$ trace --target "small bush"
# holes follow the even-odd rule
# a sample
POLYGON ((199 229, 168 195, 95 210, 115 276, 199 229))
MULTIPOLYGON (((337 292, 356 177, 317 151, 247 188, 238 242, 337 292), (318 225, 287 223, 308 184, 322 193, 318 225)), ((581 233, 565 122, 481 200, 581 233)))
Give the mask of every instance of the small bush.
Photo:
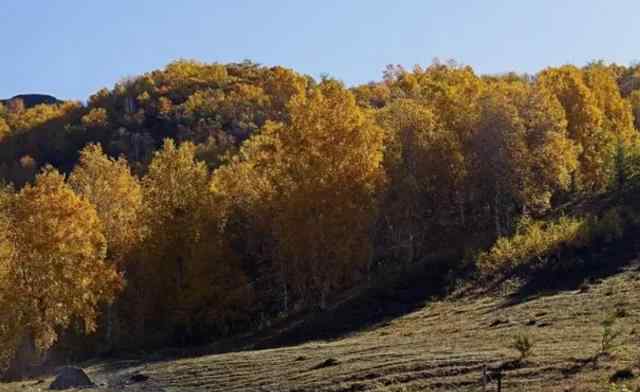
POLYGON ((516 350, 520 355, 519 359, 520 361, 524 360, 530 356, 533 349, 534 343, 527 334, 522 333, 515 336, 510 344, 509 348, 516 350))
POLYGON ((590 245, 595 241, 610 242, 623 237, 625 229, 625 222, 619 208, 608 209, 600 218, 591 217, 585 218, 578 218, 562 217, 554 221, 541 221, 524 218, 513 236, 499 238, 489 251, 481 252, 477 258, 479 270, 483 273, 492 273, 498 270, 512 268, 522 264, 533 262, 545 263, 551 255, 563 256, 561 254, 564 249, 579 249, 590 245))
POLYGON ((609 242, 619 239, 624 235, 625 223, 618 208, 613 208, 608 210, 599 218, 592 218, 588 219, 583 229, 591 242, 595 240, 609 242))
POLYGON ((601 323, 602 328, 601 345, 599 355, 607 354, 611 354, 620 347, 621 343, 618 338, 622 335, 622 330, 616 327, 617 321, 618 319, 615 313, 613 313, 606 317, 601 323))
POLYGON ((559 251, 561 247, 565 246, 579 248, 589 242, 583 227, 584 223, 582 219, 563 217, 555 221, 549 222, 530 220, 524 221, 512 237, 501 237, 489 251, 481 253, 478 258, 479 270, 490 273, 500 269, 511 268, 524 263, 532 261, 544 262, 551 255, 559 251))
POLYGON ((626 385, 612 383, 612 384, 609 385, 609 392, 631 392, 633 391, 625 386, 626 385))

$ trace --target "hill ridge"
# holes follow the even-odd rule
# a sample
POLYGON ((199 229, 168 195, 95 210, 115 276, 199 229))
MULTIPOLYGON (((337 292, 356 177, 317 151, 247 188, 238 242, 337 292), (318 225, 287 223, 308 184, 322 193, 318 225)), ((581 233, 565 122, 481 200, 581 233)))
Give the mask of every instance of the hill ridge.
POLYGON ((13 100, 17 99, 21 99, 24 103, 25 107, 28 108, 42 104, 59 104, 64 102, 51 95, 46 94, 34 93, 29 93, 27 94, 19 94, 7 99, 0 99, 0 103, 6 104, 13 100))

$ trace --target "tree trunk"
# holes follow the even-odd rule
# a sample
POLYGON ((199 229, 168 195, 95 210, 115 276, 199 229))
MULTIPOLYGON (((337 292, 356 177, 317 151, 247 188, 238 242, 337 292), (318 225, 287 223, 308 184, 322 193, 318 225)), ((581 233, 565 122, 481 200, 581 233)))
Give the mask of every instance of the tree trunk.
POLYGON ((324 311, 327 307, 327 298, 329 289, 328 284, 329 283, 323 283, 321 288, 320 295, 320 301, 319 305, 320 309, 324 311))
POLYGON ((571 174, 570 185, 570 189, 571 193, 576 193, 577 191, 577 184, 576 173, 574 170, 571 174))
POLYGON ((106 351, 109 352, 113 349, 113 307, 113 303, 108 303, 106 309, 106 329, 105 333, 106 345, 106 351))
POLYGON ((20 380, 30 376, 30 372, 33 367, 38 364, 39 354, 35 344, 35 338, 34 333, 30 330, 26 331, 16 349, 16 351, 8 369, 2 377, 9 381, 20 380))
POLYGON ((289 295, 288 290, 287 283, 284 271, 282 271, 281 274, 282 283, 283 287, 282 286, 283 292, 283 311, 287 316, 288 312, 289 295))
POLYGON ((136 310, 135 315, 137 318, 135 325, 135 341, 141 346, 145 343, 144 339, 146 335, 146 319, 147 303, 146 292, 141 284, 137 288, 136 310))
POLYGON ((502 236, 502 229, 500 219, 500 215, 499 213, 500 209, 499 194, 500 193, 496 192, 494 200, 494 215, 495 223, 496 237, 498 237, 502 236))

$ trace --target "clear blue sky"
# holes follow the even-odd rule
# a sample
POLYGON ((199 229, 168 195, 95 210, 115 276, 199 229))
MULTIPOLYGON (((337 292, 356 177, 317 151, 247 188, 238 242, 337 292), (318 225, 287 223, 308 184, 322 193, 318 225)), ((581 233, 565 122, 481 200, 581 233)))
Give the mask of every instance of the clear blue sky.
POLYGON ((314 76, 326 73, 353 85, 379 79, 386 63, 398 63, 408 66, 429 64, 434 57, 451 58, 474 67, 480 73, 515 71, 533 73, 547 66, 568 63, 583 64, 595 58, 626 64, 640 59, 640 1, 636 0, 460 0, 456 1, 426 0, 289 0, 118 0, 100 1, 78 0, 7 0, 0 3, 0 98, 31 92, 49 93, 65 99, 84 99, 102 87, 109 87, 122 78, 159 68, 178 58, 191 58, 209 62, 233 62, 248 59, 267 65, 280 64, 314 76))

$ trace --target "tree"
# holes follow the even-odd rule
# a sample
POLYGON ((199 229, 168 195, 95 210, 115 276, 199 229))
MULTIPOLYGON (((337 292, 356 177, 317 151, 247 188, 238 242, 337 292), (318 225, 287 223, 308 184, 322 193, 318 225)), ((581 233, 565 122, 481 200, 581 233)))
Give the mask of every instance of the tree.
POLYGON ((81 121, 82 125, 88 129, 101 128, 107 127, 109 123, 107 111, 103 108, 96 108, 90 110, 86 115, 82 116, 81 121))
POLYGON ((108 255, 107 259, 120 268, 127 256, 139 243, 143 234, 140 219, 142 207, 142 188, 137 178, 132 174, 125 158, 113 159, 104 154, 100 145, 90 144, 83 149, 80 154, 80 159, 69 178, 69 184, 76 193, 93 204, 96 208, 108 246, 108 255))
MULTIPOLYGON (((85 147, 80 154, 80 159, 69 178, 69 184, 79 196, 88 201, 96 208, 102 231, 107 242, 107 261, 113 265, 119 272, 124 272, 126 268, 125 263, 127 259, 140 245, 143 235, 142 214, 142 191, 141 186, 137 178, 133 176, 125 158, 113 159, 104 154, 100 145, 91 144, 85 147)), ((106 330, 107 344, 111 347, 114 316, 112 307, 110 303, 107 308, 107 323, 106 330)))
POLYGON ((568 135, 579 148, 579 166, 573 179, 573 188, 588 191, 602 191, 608 186, 614 174, 614 159, 618 143, 625 145, 631 142, 632 137, 629 106, 621 99, 619 91, 615 87, 615 79, 598 65, 584 71, 572 66, 564 66, 559 68, 550 68, 539 74, 538 83, 557 97, 564 109, 568 123, 568 135))
POLYGON ((181 335, 178 342, 185 343, 185 339, 191 338, 204 323, 213 323, 220 327, 238 315, 232 310, 249 299, 245 279, 237 259, 231 251, 225 239, 219 234, 217 217, 209 189, 209 174, 204 163, 195 159, 196 147, 190 143, 184 143, 178 147, 172 140, 165 140, 163 148, 154 155, 147 174, 143 179, 144 209, 145 219, 149 232, 146 242, 147 257, 143 266, 146 272, 141 284, 145 290, 150 289, 157 303, 159 312, 151 315, 156 318, 169 334, 181 335))
POLYGON ((628 98, 634 117, 634 125, 636 130, 640 132, 640 90, 635 90, 637 91, 632 92, 628 98))
POLYGON ((6 122, 1 116, 0 118, 0 142, 1 142, 9 135, 11 130, 9 126, 6 122))
POLYGON ((563 108, 557 98, 546 90, 534 85, 512 85, 511 89, 507 91, 511 100, 518 110, 518 115, 522 120, 525 131, 523 136, 527 152, 517 160, 522 167, 521 172, 522 180, 516 192, 517 198, 522 207, 529 212, 543 212, 551 207, 551 198, 559 192, 567 191, 570 185, 571 177, 578 165, 577 158, 578 150, 567 134, 567 122, 563 108))
POLYGON ((213 193, 251 211, 257 211, 256 222, 266 221, 275 244, 271 251, 282 277, 285 292, 289 286, 298 296, 325 306, 329 294, 334 290, 348 286, 366 273, 371 254, 371 226, 375 217, 376 195, 384 177, 381 165, 383 133, 368 113, 357 107, 354 96, 338 82, 326 80, 308 93, 295 96, 288 105, 290 123, 269 123, 244 145, 239 155, 232 163, 217 170, 212 183, 213 193))
POLYGON ((543 89, 518 80, 512 81, 495 80, 479 100, 479 116, 472 135, 473 185, 470 189, 476 196, 476 207, 483 204, 491 205, 496 235, 501 236, 512 231, 515 214, 541 213, 550 208, 552 196, 568 189, 571 175, 577 168, 577 151, 572 141, 567 136, 567 124, 562 107, 555 97, 543 89))
MULTIPOLYGON (((472 180, 469 176, 473 168, 472 139, 475 127, 478 121, 479 111, 479 101, 487 85, 473 71, 470 67, 462 67, 451 61, 446 64, 436 61, 424 70, 418 67, 409 75, 415 79, 414 97, 428 103, 436 116, 437 121, 443 132, 442 147, 449 151, 446 155, 450 165, 448 170, 450 181, 448 189, 453 196, 457 207, 460 227, 465 228, 470 226, 466 219, 465 212, 469 206, 475 204, 474 195, 470 189, 472 180)), ((406 86, 403 90, 408 91, 406 86)))
POLYGON ((18 314, 18 308, 19 304, 12 301, 12 271, 15 260, 15 234, 11 222, 11 208, 15 194, 14 190, 10 187, 3 184, 0 190, 0 371, 5 370, 11 362, 19 339, 20 331, 22 327, 20 319, 13 316, 18 314))
POLYGON ((7 308, 2 308, 2 312, 9 312, 1 317, 3 341, 12 343, 2 348, 10 352, 17 352, 19 361, 24 355, 29 359, 51 347, 57 339, 59 330, 69 327, 74 320, 79 320, 87 333, 95 330, 99 303, 112 301, 121 285, 121 277, 114 268, 105 262, 106 244, 96 210, 89 202, 78 197, 64 181, 64 177, 53 168, 47 167, 37 177, 34 185, 26 185, 16 196, 10 208, 13 246, 13 255, 5 264, 3 301, 11 305, 7 308))
POLYGON ((456 153, 450 149, 455 146, 446 140, 452 136, 436 122, 435 115, 429 106, 423 102, 409 99, 401 99, 393 102, 378 112, 378 122, 385 130, 385 143, 384 166, 389 181, 381 209, 381 228, 388 255, 395 259, 410 262, 424 255, 427 240, 432 239, 434 235, 428 235, 441 218, 446 218, 449 211, 455 210, 455 194, 453 194, 457 174, 453 168, 457 168, 456 153))
POLYGON ((621 92, 616 82, 616 77, 611 68, 599 63, 595 63, 586 67, 584 71, 584 77, 586 85, 590 88, 597 103, 598 108, 602 111, 604 117, 603 128, 615 135, 617 143, 627 146, 631 144, 637 136, 634 127, 633 121, 634 121, 632 109, 629 102, 622 97, 621 92))

